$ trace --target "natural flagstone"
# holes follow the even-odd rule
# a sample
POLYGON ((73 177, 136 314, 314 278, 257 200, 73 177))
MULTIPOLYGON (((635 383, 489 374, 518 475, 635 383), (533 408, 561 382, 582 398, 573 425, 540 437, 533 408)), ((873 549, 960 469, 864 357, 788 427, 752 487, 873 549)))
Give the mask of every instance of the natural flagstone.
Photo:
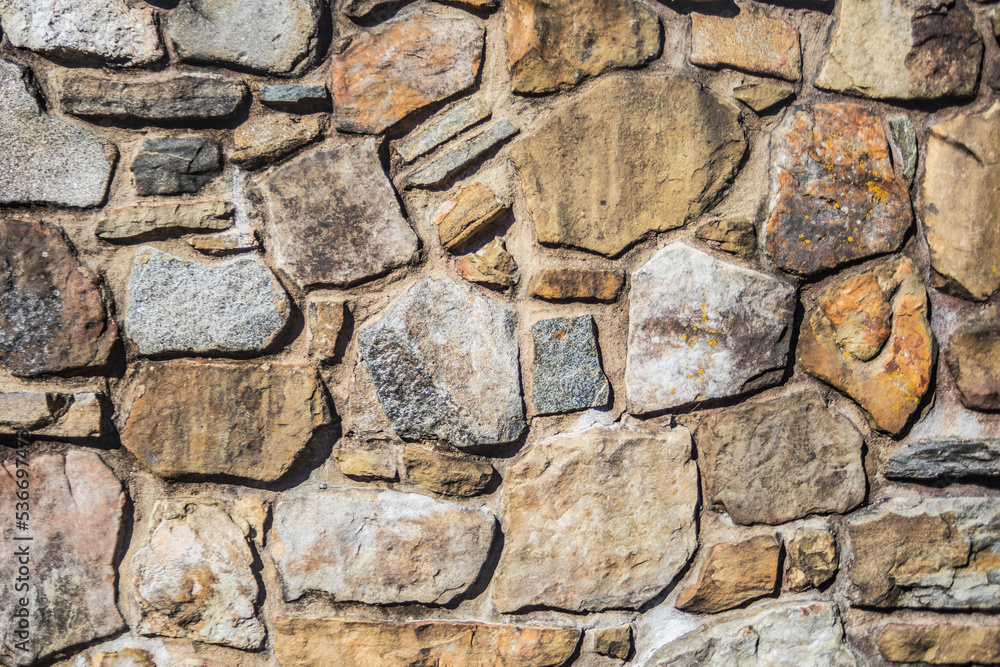
POLYGON ((771 206, 764 233, 767 250, 782 269, 799 274, 811 275, 863 258, 895 251, 901 246, 912 225, 912 214, 907 183, 901 172, 896 174, 882 120, 860 105, 838 103, 792 108, 772 137, 771 206))
POLYGON ((960 393, 963 404, 970 408, 984 410, 1000 410, 1000 341, 1000 307, 989 306, 969 320, 959 325, 954 332, 945 351, 947 363, 960 393))
POLYGON ((180 0, 179 4, 167 15, 166 32, 179 58, 185 62, 229 66, 272 75, 286 75, 301 71, 315 59, 321 20, 326 5, 319 0, 180 0))
POLYGON ((598 629, 594 632, 595 636, 594 647, 596 653, 624 660, 628 658, 632 650, 632 629, 628 625, 615 627, 598 629))
POLYGON ((458 598, 475 582, 487 558, 496 528, 496 518, 485 508, 473 509, 411 493, 347 488, 322 491, 299 491, 281 497, 275 506, 273 528, 267 544, 280 574, 285 602, 297 600, 307 593, 323 593, 335 601, 355 601, 370 604, 394 604, 410 602, 444 605, 458 598))
POLYGON ((221 234, 190 236, 184 239, 191 247, 203 254, 218 257, 244 253, 261 248, 255 231, 240 229, 234 229, 221 234))
POLYGON ((94 655, 91 663, 93 667, 157 667, 156 663, 152 654, 145 650, 129 648, 126 648, 112 653, 100 652, 94 655))
POLYGON ((789 590, 798 592, 823 585, 835 576, 839 566, 839 550, 835 535, 828 529, 807 527, 797 529, 787 547, 787 557, 789 565, 786 578, 789 590))
POLYGON ((482 157, 519 132, 519 128, 506 119, 488 126, 480 133, 470 138, 464 138, 436 154, 425 163, 403 176, 401 180, 405 187, 434 187, 442 184, 449 178, 482 157))
POLYGON ((1000 131, 996 127, 1000 119, 1000 102, 983 113, 963 115, 931 125, 926 150, 924 179, 921 188, 922 220, 930 252, 932 286, 965 298, 986 301, 1000 286, 1000 229, 996 224, 996 211, 1000 204, 997 184, 1000 180, 1000 131))
POLYGON ((695 521, 698 502, 697 469, 691 458, 690 434, 682 428, 647 431, 621 424, 608 427, 596 426, 585 431, 554 436, 531 443, 508 465, 502 487, 505 544, 493 582, 493 602, 504 613, 541 606, 577 612, 621 608, 636 609, 657 596, 686 565, 697 544, 695 521))
POLYGON ((184 638, 245 649, 258 648, 264 640, 265 630, 257 615, 258 584, 253 570, 255 557, 248 542, 251 533, 261 534, 264 510, 258 505, 255 522, 252 512, 240 511, 239 505, 192 498, 159 500, 153 508, 149 535, 136 552, 133 561, 135 593, 141 616, 136 630, 142 634, 184 638))
POLYGON ((885 660, 904 663, 923 663, 949 665, 961 664, 990 665, 1000 664, 1000 627, 959 622, 944 622, 928 624, 889 623, 880 630, 876 641, 885 660))
POLYGON ((295 618, 280 616, 275 619, 275 652, 283 667, 355 667, 366 664, 382 667, 413 667, 417 665, 436 665, 510 667, 561 667, 573 655, 580 640, 580 629, 567 627, 495 625, 461 622, 433 621, 392 622, 371 620, 353 616, 295 618))
POLYGON ((706 503, 729 514, 739 524, 779 524, 816 513, 845 513, 857 507, 865 498, 866 480, 861 454, 863 438, 846 418, 829 412, 822 397, 814 389, 765 402, 748 403, 728 409, 708 419, 697 432, 697 440, 704 464, 706 503))
POLYGON ((517 343, 514 335, 515 315, 507 306, 449 278, 423 278, 387 309, 379 320, 365 325, 358 331, 358 344, 361 356, 371 374, 381 406, 397 434, 402 438, 441 440, 458 447, 497 445, 516 441, 526 428, 520 390, 520 374, 517 343))
POLYGON ((0 360, 15 376, 29 376, 105 366, 118 337, 117 325, 107 312, 102 298, 99 280, 80 263, 61 228, 47 222, 27 222, 5 217, 0 220, 0 360))
POLYGON ((902 172, 908 183, 912 183, 915 178, 918 155, 918 149, 916 131, 912 121, 909 116, 903 114, 887 118, 888 125, 893 142, 899 151, 902 162, 902 172))
POLYGON ((131 206, 107 210, 105 215, 98 223, 95 233, 101 239, 112 241, 137 241, 189 232, 202 232, 221 231, 232 227, 235 210, 231 202, 217 201, 192 202, 131 206))
POLYGON ((93 451, 32 452, 19 467, 12 451, 8 449, 0 476, 0 508, 10 520, 2 528, 2 537, 7 546, 0 555, 0 568, 11 580, 0 589, 0 658, 6 666, 26 667, 65 649, 117 633, 128 628, 116 607, 116 568, 126 500, 121 484, 109 467, 93 451), (30 517, 28 532, 17 530, 14 521, 18 470, 29 470, 30 517), (29 585, 26 591, 15 591, 15 574, 24 563, 18 560, 15 537, 31 535, 29 585), (28 602, 29 637, 18 637, 18 610, 22 599, 28 602), (27 640, 26 651, 15 647, 22 640, 27 640))
POLYGON ((490 107, 480 98, 473 98, 462 101, 440 114, 433 117, 411 132, 397 147, 397 151, 404 161, 410 162, 427 153, 471 126, 489 117, 491 113, 490 107))
POLYGON ((782 19, 769 16, 766 12, 748 4, 739 7, 738 15, 731 18, 693 12, 691 16, 691 51, 689 57, 690 63, 708 67, 728 67, 766 76, 771 76, 795 82, 801 78, 801 57, 798 31, 795 26, 782 19))
POLYGON ((271 249, 276 263, 303 287, 326 285, 344 287, 371 279, 411 261, 418 249, 418 239, 402 215, 393 188, 382 169, 375 139, 367 139, 356 145, 340 140, 300 156, 275 170, 264 180, 263 189, 269 206, 272 235, 271 249))
POLYGON ((1000 502, 993 498, 961 497, 962 498, 894 499, 854 514, 847 522, 853 556, 847 563, 851 585, 851 599, 855 604, 880 608, 961 609, 993 609, 1000 603, 1000 564, 995 556, 1000 546, 1000 502))
POLYGON ((728 219, 710 221, 699 227, 696 233, 696 237, 725 252, 750 258, 757 250, 756 231, 752 222, 746 219, 728 219))
POLYGON ((230 157, 231 161, 248 169, 257 169, 280 160, 291 154, 300 148, 317 140, 323 135, 324 129, 323 122, 319 116, 295 116, 284 114, 271 114, 253 119, 240 125, 234 132, 234 151, 230 157))
POLYGON ((310 296, 307 302, 306 309, 306 315, 309 331, 308 335, 310 355, 323 361, 333 360, 337 354, 338 342, 345 324, 346 303, 342 297, 326 297, 310 296))
POLYGON ((630 407, 634 413, 651 412, 711 399, 737 395, 777 383, 787 366, 796 291, 792 285, 762 273, 727 263, 677 241, 660 250, 633 274, 629 305, 629 332, 625 379, 630 407))
POLYGON ((552 318, 537 322, 531 327, 534 351, 532 403, 537 414, 555 414, 605 406, 608 402, 610 385, 601 365, 597 340, 597 328, 592 315, 570 318, 552 318))
POLYGON ((836 282, 820 295, 817 305, 806 313, 800 334, 798 353, 800 362, 806 371, 844 392, 859 403, 879 430, 895 434, 905 427, 929 390, 936 356, 936 348, 928 320, 926 291, 916 268, 910 258, 900 257, 882 263, 870 271, 836 282))
POLYGON ((458 274, 468 281, 501 289, 512 287, 517 282, 517 264, 511 255, 506 249, 503 239, 496 238, 476 252, 468 254, 458 259, 456 263, 456 270, 458 274))
POLYGON ((497 199, 496 194, 487 186, 478 181, 457 190, 444 201, 438 209, 433 219, 433 223, 437 226, 442 246, 451 251, 456 250, 507 214, 509 209, 497 199))
POLYGON ((99 438, 104 433, 104 416, 103 403, 107 400, 105 395, 92 392, 63 393, 30 390, 28 385, 19 390, 7 390, 0 392, 0 434, 13 435, 23 429, 38 437, 66 439, 99 438))
POLYGON ((658 56, 661 50, 660 25, 658 17, 650 8, 632 0, 510 0, 506 7, 506 28, 507 56, 514 92, 535 94, 567 89, 576 85, 586 78, 597 76, 609 70, 627 67, 637 67, 658 56))
POLYGON ((334 451, 334 456, 337 460, 341 471, 346 476, 362 480, 377 480, 396 481, 399 475, 398 457, 393 447, 377 442, 367 442, 363 444, 356 442, 350 441, 342 442, 334 451))
POLYGON ((919 480, 956 479, 980 477, 1000 477, 1000 439, 986 438, 969 440, 955 439, 929 440, 906 443, 888 458, 882 473, 889 478, 919 480))
POLYGON ((939 99, 945 97, 969 97, 974 95, 979 76, 984 46, 972 14, 964 4, 897 0, 846 0, 837 3, 835 22, 829 47, 815 83, 818 88, 880 99, 901 100, 939 99))
POLYGON ((488 461, 468 456, 441 446, 411 444, 406 445, 403 456, 408 481, 441 494, 457 496, 474 496, 482 493, 494 477, 494 469, 488 461))
POLYGON ((302 84, 273 84, 271 85, 261 85, 258 90, 258 98, 262 104, 279 110, 300 113, 318 111, 329 104, 329 94, 325 84, 308 85, 302 84))
POLYGON ((346 49, 333 57, 331 92, 333 96, 336 127, 345 131, 370 134, 381 133, 415 111, 473 87, 480 69, 484 43, 484 28, 479 20, 461 10, 434 4, 425 4, 406 7, 394 17, 372 29, 355 34, 346 49))
POLYGON ((509 152, 522 182, 539 242, 580 248, 606 255, 616 255, 649 232, 674 229, 697 217, 719 199, 734 176, 747 145, 737 108, 683 74, 662 74, 637 76, 611 75, 603 78, 574 100, 555 109, 532 134, 516 143, 509 152))
POLYGON ((733 93, 736 98, 746 104, 757 113, 766 112, 795 95, 795 86, 791 83, 769 80, 748 81, 734 89, 733 93))
POLYGON ((5 166, 0 171, 0 204, 47 204, 82 208, 98 206, 104 202, 118 155, 116 147, 105 139, 83 128, 43 113, 38 100, 38 92, 28 68, 0 58, 0 160, 5 166))
POLYGON ((562 267, 548 267, 541 270, 531 283, 529 288, 532 296, 541 299, 557 301, 586 301, 609 302, 615 301, 620 293, 624 284, 624 275, 621 271, 562 267))
POLYGON ((269 348, 288 324, 291 311, 290 301, 279 281, 259 258, 242 258, 231 261, 204 263, 175 256, 145 245, 135 254, 131 276, 128 285, 129 305, 125 320, 125 333, 143 355, 157 355, 165 353, 259 353, 269 348))
POLYGON ((775 593, 778 583, 781 545, 773 535, 761 535, 743 541, 712 545, 708 550, 697 580, 680 591, 675 606, 685 611, 700 613, 716 613, 730 609, 749 601, 775 593))
POLYGON ((199 359, 140 363, 134 379, 135 397, 121 435, 123 444, 155 473, 165 478, 199 475, 219 475, 273 482, 287 472, 306 447, 315 430, 330 422, 330 411, 317 372, 309 366, 271 363, 265 364, 216 362, 199 359), (178 401, 177 387, 184 387, 184 401, 178 401))
POLYGON ((221 152, 217 142, 205 137, 192 136, 188 137, 167 137, 145 140, 131 168, 135 178, 137 192, 140 196, 167 195, 196 192, 221 171, 221 152))

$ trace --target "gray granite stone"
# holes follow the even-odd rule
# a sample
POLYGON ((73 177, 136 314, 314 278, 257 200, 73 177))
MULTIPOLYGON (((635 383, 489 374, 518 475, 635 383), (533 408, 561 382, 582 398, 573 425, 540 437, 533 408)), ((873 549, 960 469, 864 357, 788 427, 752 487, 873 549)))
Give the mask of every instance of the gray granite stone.
POLYGON ((534 353, 532 402, 538 414, 554 414, 605 406, 609 397, 609 384, 601 366, 598 350, 595 321, 591 315, 571 318, 554 318, 540 321, 532 326, 534 353))
POLYGON ((378 398, 395 432, 404 439, 442 440, 458 447, 483 446, 514 442, 523 433, 525 424, 521 394, 517 343, 514 335, 515 315, 507 306, 448 278, 424 278, 415 284, 387 310, 380 320, 365 325, 358 333, 359 350, 374 382, 378 398))
POLYGON ((899 151, 902 158, 901 172, 911 185, 915 176, 918 156, 917 135, 913 124, 908 115, 897 115, 888 119, 888 124, 893 142, 899 151))
POLYGON ((261 85, 257 95, 261 103, 267 106, 286 111, 298 112, 319 110, 323 107, 328 107, 329 97, 326 85, 277 84, 275 85, 261 85))
POLYGON ((519 129, 507 120, 503 120, 491 125, 481 133, 471 138, 464 140, 433 158, 425 164, 404 176, 402 181, 406 187, 432 187, 442 184, 451 176, 518 133, 519 129))
POLYGON ((104 201, 117 157, 117 150, 114 145, 95 134, 75 125, 42 113, 30 71, 24 67, 0 58, 0 162, 5 166, 0 171, 0 204, 47 204, 76 207, 96 207, 104 201))
POLYGON ((255 258, 243 258, 228 262, 203 263, 170 255, 147 245, 136 253, 128 288, 129 304, 125 322, 126 333, 144 355, 159 355, 167 353, 250 353, 263 351, 271 345, 287 324, 290 312, 290 302, 279 282, 263 262, 255 258))
POLYGON ((885 465, 884 475, 889 478, 921 480, 954 479, 973 477, 1000 477, 1000 439, 962 440, 947 440, 925 441, 908 443, 892 454, 885 465))
POLYGON ((221 171, 221 152, 217 141, 204 137, 165 137, 145 140, 132 166, 137 192, 140 196, 167 195, 196 192, 221 171))
POLYGON ((466 129, 490 116, 491 110, 483 101, 474 98, 462 101, 444 112, 433 117, 411 132, 397 147, 397 152, 407 163, 427 153, 466 129))

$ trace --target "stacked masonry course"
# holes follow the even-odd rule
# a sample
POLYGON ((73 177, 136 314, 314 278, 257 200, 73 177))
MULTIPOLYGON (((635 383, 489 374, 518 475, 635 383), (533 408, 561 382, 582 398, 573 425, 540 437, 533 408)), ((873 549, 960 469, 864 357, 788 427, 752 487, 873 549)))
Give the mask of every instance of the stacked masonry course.
MULTIPOLYGON (((31 433, 31 642, 18 647, 13 582, 0 582, 0 663, 5 667, 392 667, 1000 664, 1000 6, 977 0, 803 0, 799 2, 626 0, 0 0, 0 465, 0 524, 6 546, 15 536, 16 432, 31 433)), ((17 570, 14 549, 0 548, 0 575, 17 570)))

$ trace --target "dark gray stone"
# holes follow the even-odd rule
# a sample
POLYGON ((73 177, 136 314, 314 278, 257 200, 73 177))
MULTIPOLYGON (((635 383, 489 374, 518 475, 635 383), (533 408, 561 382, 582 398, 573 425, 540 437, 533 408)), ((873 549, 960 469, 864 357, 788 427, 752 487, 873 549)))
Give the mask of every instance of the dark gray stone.
POLYGON ((400 437, 410 440, 441 440, 458 447, 486 446, 514 442, 525 429, 515 328, 515 315, 507 306, 449 278, 425 278, 416 283, 386 311, 382 318, 361 328, 358 335, 360 353, 370 372, 379 401, 394 430, 400 437))
POLYGON ((203 137, 166 137, 145 140, 138 155, 132 165, 137 191, 140 196, 167 195, 196 192, 221 171, 220 147, 214 140, 203 137))
POLYGON ((886 477, 897 479, 930 480, 945 478, 994 477, 1000 476, 1000 439, 969 440, 950 440, 915 442, 907 444, 890 456, 885 466, 884 473, 886 477))
POLYGON ((281 110, 297 112, 316 111, 329 107, 329 96, 325 85, 277 84, 279 85, 264 85, 259 88, 258 96, 261 103, 267 106, 281 110))
POLYGON ((609 397, 609 384, 600 364, 596 335, 596 325, 591 315, 572 318, 554 318, 540 321, 532 326, 534 349, 533 404, 538 414, 554 414, 605 406, 609 397))

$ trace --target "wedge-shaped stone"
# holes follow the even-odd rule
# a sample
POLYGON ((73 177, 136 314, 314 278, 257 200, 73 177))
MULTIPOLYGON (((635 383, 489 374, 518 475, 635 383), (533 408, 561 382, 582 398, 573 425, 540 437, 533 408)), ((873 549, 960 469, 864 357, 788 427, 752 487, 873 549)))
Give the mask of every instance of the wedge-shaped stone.
POLYGON ((933 286, 965 298, 985 300, 1000 287, 1000 228, 996 223, 996 212, 1000 206, 1000 129, 1000 104, 995 104, 985 113, 963 115, 931 126, 927 146, 924 177, 921 192, 923 225, 930 250, 933 286))
POLYGON ((484 101, 475 98, 463 101, 427 121, 408 135, 397 147, 397 152, 407 162, 411 162, 466 129, 490 116, 491 110, 484 101))
POLYGON ((153 8, 143 5, 135 5, 123 0, 74 0, 70 2, 54 2, 42 0, 3 0, 0 4, 0 18, 5 34, 13 46, 73 61, 93 62, 121 66, 137 66, 146 65, 162 59, 164 52, 159 40, 153 8))
POLYGON ((816 513, 845 513, 857 507, 865 498, 866 482, 861 453, 863 438, 846 418, 829 412, 822 397, 814 389, 766 402, 742 404, 709 418, 698 431, 696 440, 704 458, 706 502, 716 509, 725 510, 739 524, 779 524, 816 513))
POLYGON ((322 120, 316 116, 295 116, 284 114, 269 114, 244 123, 234 131, 234 151, 230 157, 231 161, 248 169, 257 169, 280 160, 302 147, 314 142, 322 136, 324 129, 322 120))
POLYGON ((135 241, 158 237, 164 237, 179 233, 221 231, 232 227, 235 210, 231 203, 220 201, 208 201, 132 206, 107 210, 105 216, 99 221, 95 234, 102 239, 112 241, 135 241))
POLYGON ((629 332, 626 368, 626 385, 632 412, 645 413, 744 393, 777 383, 786 368, 795 303, 794 286, 762 273, 717 260, 710 255, 678 242, 664 247, 633 274, 629 305, 629 332))
POLYGON ((289 494, 277 501, 269 547, 281 578, 284 600, 293 602, 308 593, 326 594, 336 601, 355 601, 370 604, 394 604, 403 603, 446 604, 462 596, 478 577, 488 555, 496 528, 496 518, 485 508, 473 509, 415 494, 354 488, 289 494))
POLYGON ((586 78, 597 76, 611 69, 640 66, 659 55, 661 48, 660 23, 655 13, 641 3, 630 0, 511 0, 506 7, 506 31, 508 60, 514 91, 522 93, 544 93, 571 88, 586 78))
POLYGON ((921 624, 889 623, 880 630, 877 641, 880 651, 886 660, 899 663, 920 663, 956 665, 991 665, 1000 664, 1000 627, 956 622, 921 624))
POLYGON ((155 473, 166 478, 189 476, 219 475, 273 482, 287 472, 306 446, 316 429, 330 422, 330 411, 316 371, 306 365, 229 363, 195 360, 178 360, 165 362, 141 363, 135 377, 136 395, 122 433, 122 443, 155 473))
POLYGON ((413 286, 386 311, 380 320, 365 325, 358 331, 358 344, 361 356, 371 374, 381 406, 397 434, 404 439, 442 440, 456 447, 496 445, 516 441, 525 429, 514 313, 505 305, 448 278, 424 278, 413 286))
POLYGON ((993 498, 962 497, 925 499, 895 499, 852 515, 847 525, 853 556, 848 562, 848 572, 852 584, 851 599, 855 604, 880 608, 959 609, 991 609, 1000 604, 1000 564, 995 556, 1000 546, 1000 502, 993 498))
POLYGON ((884 262, 871 271, 835 283, 819 296, 819 303, 805 315, 799 341, 799 359, 806 371, 844 392, 860 404, 877 428, 888 433, 899 433, 907 424, 930 389, 932 372, 936 357, 936 348, 928 320, 926 290, 910 258, 900 257, 884 262))
POLYGON ((141 616, 136 630, 142 634, 182 638, 245 649, 259 648, 265 636, 264 627, 257 617, 258 582, 253 570, 255 557, 248 541, 251 532, 261 534, 264 511, 258 504, 256 521, 237 504, 192 498, 161 500, 153 508, 150 534, 137 551, 133 560, 135 594, 141 616))
POLYGON ((517 265, 513 257, 506 249, 503 239, 496 238, 476 252, 465 255, 459 258, 456 263, 456 272, 466 280, 483 285, 500 289, 505 289, 513 286, 517 281, 517 265))
POLYGON ((984 46, 972 14, 964 4, 926 0, 911 2, 904 0, 847 0, 836 5, 836 18, 830 45, 816 81, 816 87, 879 99, 915 100, 973 96, 978 82, 984 46))
POLYGON ((682 590, 674 606, 685 611, 703 613, 718 613, 755 599, 773 594, 776 590, 778 582, 781 545, 773 535, 762 535, 738 542, 713 545, 709 548, 697 580, 682 590))
POLYGON ((118 154, 116 147, 96 134, 60 119, 43 114, 37 99, 38 93, 27 68, 0 58, 0 160, 5 166, 0 172, 0 204, 47 204, 81 208, 97 206, 104 202, 118 154))
POLYGON ((696 232, 696 237, 725 252, 751 258, 757 248, 756 231, 752 222, 746 219, 732 219, 730 220, 716 220, 705 223, 696 232))
POLYGON ((270 347, 287 325, 291 312, 290 300, 275 276, 259 258, 242 258, 230 261, 206 263, 186 259, 146 246, 136 253, 128 286, 129 305, 125 321, 126 334, 143 355, 158 355, 166 353, 198 354, 215 353, 259 353, 270 347))
POLYGON ((808 108, 793 108, 775 131, 772 142, 771 207, 764 234, 767 250, 782 269, 799 274, 811 275, 863 258, 895 251, 901 246, 913 223, 907 180, 894 171, 891 152, 881 119, 862 107, 852 104, 821 104, 808 108))
POLYGON ((543 243, 570 246, 614 256, 649 232, 669 230, 684 225, 717 201, 733 178, 747 146, 738 109, 685 75, 617 75, 602 78, 575 100, 556 109, 532 134, 516 143, 509 152, 521 179, 538 238, 543 243))
POLYGON ((6 666, 25 667, 65 649, 117 633, 128 628, 116 607, 116 566, 126 498, 119 480, 95 452, 72 450, 65 453, 35 452, 19 460, 7 449, 0 478, 0 508, 11 520, 3 529, 4 540, 9 545, 0 556, 0 567, 12 581, 0 589, 0 605, 5 610, 0 619, 0 658, 6 666), (14 524, 17 482, 27 478, 18 476, 18 470, 28 471, 30 514, 27 530, 15 530, 14 524), (18 545, 26 545, 30 557, 28 590, 16 591, 14 578, 25 563, 17 555, 18 545), (27 601, 28 638, 25 651, 15 645, 26 639, 17 635, 21 599, 27 601), (14 541, 16 537, 31 536, 31 541, 14 541))
POLYGON ((798 31, 795 26, 782 19, 772 17, 763 11, 747 5, 740 7, 738 15, 730 18, 695 12, 691 14, 691 37, 692 45, 689 59, 692 64, 710 67, 728 67, 757 74, 776 77, 790 81, 798 81, 801 77, 801 57, 798 31))
POLYGON ((519 128, 506 119, 490 125, 477 135, 459 140, 453 145, 441 151, 424 164, 403 176, 401 180, 405 187, 433 187, 443 184, 452 176, 482 157, 519 132, 519 128))
POLYGON ((961 440, 955 439, 918 441, 905 444, 890 456, 882 472, 887 478, 920 480, 957 479, 976 477, 1000 477, 1000 439, 961 440))
POLYGON ((504 667, 560 667, 574 654, 580 639, 580 630, 575 628, 499 625, 437 621, 392 622, 370 620, 352 616, 295 618, 280 616, 275 619, 275 652, 283 667, 355 667, 364 663, 383 667, 412 667, 423 664, 504 667))
POLYGON ((459 189, 445 200, 434 217, 434 223, 437 225, 442 246, 449 250, 453 251, 469 241, 505 215, 509 209, 498 200, 494 192, 487 186, 478 181, 459 189))
POLYGON ((480 21, 464 11, 438 5, 424 4, 405 8, 394 17, 370 30, 357 33, 344 51, 333 58, 331 91, 333 96, 336 128, 352 132, 375 134, 382 132, 415 111, 473 87, 482 61, 485 31, 480 21))
POLYGON ((303 287, 324 285, 349 286, 375 277, 411 261, 418 248, 418 239, 402 216, 393 188, 381 167, 376 140, 368 139, 355 146, 341 140, 301 156, 273 171, 264 182, 263 186, 271 215, 272 249, 277 266, 287 272, 303 287), (315 183, 324 183, 321 189, 315 183))
POLYGON ((757 80, 744 83, 733 90, 734 97, 747 105, 759 114, 770 110, 774 107, 795 95, 795 86, 789 83, 770 80, 757 80))
POLYGON ((79 262, 61 227, 44 222, 26 222, 4 217, 0 222, 0 360, 15 376, 30 376, 104 366, 107 362, 112 348, 118 340, 117 324, 108 316, 101 294, 101 283, 79 262))
POLYGON ((695 519, 698 503, 697 469, 691 458, 690 434, 683 428, 646 431, 628 426, 616 425, 548 438, 531 443, 507 468, 503 486, 505 545, 493 584, 493 603, 504 614, 538 606, 575 611, 597 611, 613 608, 638 608, 658 595, 686 565, 697 545, 695 519))
POLYGON ((744 617, 699 629, 663 647, 646 663, 647 667, 673 667, 693 665, 700 667, 723 667, 769 665, 809 665, 813 667, 860 667, 860 663, 846 643, 842 624, 836 605, 829 602, 799 602, 780 604, 750 613, 744 617))

